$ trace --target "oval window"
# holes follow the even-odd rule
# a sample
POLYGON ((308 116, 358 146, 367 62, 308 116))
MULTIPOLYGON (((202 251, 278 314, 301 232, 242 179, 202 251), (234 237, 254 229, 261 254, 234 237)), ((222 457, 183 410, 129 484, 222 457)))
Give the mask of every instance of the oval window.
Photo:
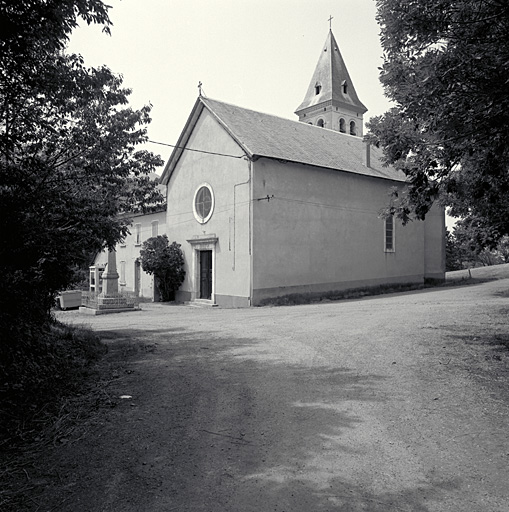
POLYGON ((205 183, 200 186, 197 190, 195 194, 193 208, 195 217, 197 221, 201 223, 205 223, 209 220, 212 215, 214 207, 214 197, 212 189, 209 185, 205 183))

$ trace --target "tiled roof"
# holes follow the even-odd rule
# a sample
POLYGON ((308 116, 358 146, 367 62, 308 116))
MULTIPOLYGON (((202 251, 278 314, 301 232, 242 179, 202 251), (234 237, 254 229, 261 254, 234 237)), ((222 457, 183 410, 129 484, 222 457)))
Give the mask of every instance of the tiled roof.
POLYGON ((405 175, 391 167, 384 167, 380 160, 382 152, 374 146, 370 146, 370 167, 364 165, 365 144, 361 138, 318 127, 247 109, 202 97, 198 100, 211 112, 250 157, 263 157, 294 162, 314 166, 345 171, 368 176, 398 181, 405 181, 405 175))

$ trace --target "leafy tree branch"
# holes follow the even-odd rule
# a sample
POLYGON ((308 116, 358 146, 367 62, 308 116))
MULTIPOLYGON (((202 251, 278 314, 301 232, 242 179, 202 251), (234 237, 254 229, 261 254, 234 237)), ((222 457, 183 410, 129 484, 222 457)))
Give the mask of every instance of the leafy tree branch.
POLYGON ((393 198, 392 209, 405 223, 414 218, 423 219, 434 202, 450 208, 452 215, 475 220, 479 236, 493 247, 500 237, 509 234, 509 70, 509 3, 497 0, 411 0, 405 3, 394 0, 378 0, 377 5, 384 59, 380 77, 387 96, 394 101, 395 107, 382 116, 371 119, 368 125, 371 132, 368 137, 372 142, 384 148, 385 161, 407 174, 409 188, 406 195, 393 198))

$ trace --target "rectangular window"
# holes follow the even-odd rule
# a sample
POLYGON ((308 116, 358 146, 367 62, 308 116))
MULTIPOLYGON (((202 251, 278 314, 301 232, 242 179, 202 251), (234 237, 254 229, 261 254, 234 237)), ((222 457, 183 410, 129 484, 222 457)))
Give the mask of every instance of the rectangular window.
POLYGON ((395 252, 395 233, 394 216, 392 215, 385 219, 384 226, 385 252, 395 252))
POLYGON ((158 221, 153 221, 152 224, 152 237, 157 237, 158 235, 158 221))
POLYGON ((125 261, 121 261, 120 264, 120 269, 119 284, 125 286, 126 283, 125 278, 126 267, 126 263, 125 261))
POLYGON ((141 245, 141 224, 135 224, 135 245, 141 245))

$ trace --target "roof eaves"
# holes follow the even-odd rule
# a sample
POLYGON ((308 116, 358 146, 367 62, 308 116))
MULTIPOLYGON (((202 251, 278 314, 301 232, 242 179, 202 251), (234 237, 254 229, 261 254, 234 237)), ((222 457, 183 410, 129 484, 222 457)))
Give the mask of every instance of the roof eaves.
POLYGON ((256 154, 253 159, 255 161, 261 158, 265 158, 278 161, 279 162, 285 162, 308 166, 320 169, 326 169, 339 172, 345 172, 351 174, 390 181, 402 182, 406 182, 406 180, 403 176, 399 179, 395 177, 388 176, 379 170, 371 167, 366 167, 366 172, 361 172, 357 170, 344 168, 331 165, 321 165, 295 159, 295 160, 284 158, 277 156, 270 155, 256 154))

